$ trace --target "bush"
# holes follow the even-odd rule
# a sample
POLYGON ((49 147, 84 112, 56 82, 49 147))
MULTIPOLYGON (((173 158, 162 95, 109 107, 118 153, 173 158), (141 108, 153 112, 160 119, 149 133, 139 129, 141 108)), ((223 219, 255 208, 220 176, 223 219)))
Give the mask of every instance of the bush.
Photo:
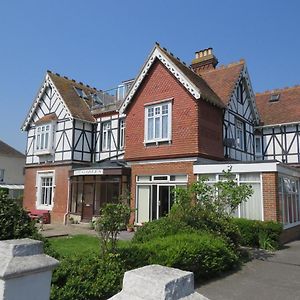
POLYGON ((38 233, 34 222, 32 222, 28 215, 26 211, 21 207, 13 200, 7 198, 4 194, 0 195, 0 240, 15 239, 30 237, 33 238, 38 238, 38 233))
POLYGON ((259 247, 268 250, 274 250, 280 248, 280 236, 282 232, 283 228, 282 224, 272 221, 265 221, 251 220, 240 218, 235 218, 232 220, 233 224, 237 225, 241 233, 241 240, 240 242, 242 246, 255 247, 259 247))
POLYGON ((207 278, 220 273, 220 272, 231 269, 238 264, 238 257, 223 239, 212 234, 208 233, 182 233, 174 235, 170 235, 163 238, 154 239, 143 243, 133 243, 128 245, 120 250, 120 254, 128 269, 140 267, 149 264, 158 264, 166 266, 178 268, 193 272, 196 278, 207 278))
POLYGON ((184 222, 178 221, 167 217, 163 217, 158 220, 152 221, 145 224, 145 225, 138 229, 134 236, 132 241, 135 243, 142 243, 147 242, 153 239, 161 238, 179 233, 184 233, 193 232, 194 230, 184 222))
POLYGON ((117 255, 109 255, 105 260, 91 253, 88 255, 84 255, 73 257, 67 257, 62 260, 58 268, 54 270, 52 279, 51 298, 53 300, 84 300, 107 299, 117 293, 121 289, 121 285, 124 273, 124 265, 117 255))

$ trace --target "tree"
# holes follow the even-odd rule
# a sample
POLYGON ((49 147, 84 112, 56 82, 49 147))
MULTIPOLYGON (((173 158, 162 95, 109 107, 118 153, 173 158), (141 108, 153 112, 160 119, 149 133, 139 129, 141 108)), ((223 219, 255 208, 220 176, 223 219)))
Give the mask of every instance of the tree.
POLYGON ((100 216, 96 222, 96 226, 95 227, 98 234, 99 232, 102 255, 105 256, 109 253, 113 253, 116 251, 117 237, 120 231, 125 228, 128 223, 130 215, 130 209, 127 205, 121 204, 110 204, 112 203, 104 205, 106 206, 100 210, 100 216))

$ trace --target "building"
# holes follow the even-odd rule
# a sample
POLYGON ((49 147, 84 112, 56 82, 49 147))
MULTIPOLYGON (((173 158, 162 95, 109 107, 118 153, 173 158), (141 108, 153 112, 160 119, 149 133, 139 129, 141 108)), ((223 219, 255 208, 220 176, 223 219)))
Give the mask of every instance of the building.
MULTIPOLYGON (((269 136, 268 126, 274 121, 268 117, 269 109, 264 110, 262 101, 256 101, 246 63, 242 60, 225 66, 217 67, 218 61, 210 48, 198 51, 190 67, 163 48, 156 44, 135 79, 125 82, 114 91, 101 91, 70 79, 48 72, 42 86, 24 123, 23 130, 28 131, 28 143, 26 157, 25 202, 28 206, 51 210, 52 221, 65 221, 67 216, 87 221, 99 213, 99 209, 105 202, 128 198, 130 190, 131 207, 137 210, 131 221, 140 224, 163 216, 168 213, 172 204, 172 189, 177 186, 185 186, 204 174, 214 181, 220 179, 223 170, 231 166, 239 184, 248 182, 253 185, 255 193, 237 212, 238 216, 264 220, 284 221, 282 197, 278 186, 291 179, 298 187, 300 174, 297 169, 290 167, 284 160, 276 161, 279 155, 268 155, 267 148, 269 136)), ((292 208, 299 216, 299 194, 296 190, 292 208)), ((298 216, 285 226, 293 227, 298 224, 298 216)))
POLYGON ((0 189, 7 189, 9 197, 13 199, 19 199, 22 197, 24 188, 24 173, 25 159, 25 155, 15 149, 4 142, 0 140, 0 189))

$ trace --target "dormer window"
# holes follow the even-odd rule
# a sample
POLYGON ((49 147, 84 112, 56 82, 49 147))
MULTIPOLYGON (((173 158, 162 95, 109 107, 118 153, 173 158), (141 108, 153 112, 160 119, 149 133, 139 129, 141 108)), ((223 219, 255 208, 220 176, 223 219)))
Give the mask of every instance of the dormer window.
POLYGON ((84 90, 80 88, 76 87, 74 87, 75 90, 79 97, 84 98, 82 99, 87 99, 88 98, 84 90))
POLYGON ((279 101, 280 95, 281 94, 271 94, 269 101, 270 102, 275 102, 279 101))
POLYGON ((145 143, 169 141, 171 140, 171 102, 164 102, 154 105, 150 105, 145 107, 145 143))

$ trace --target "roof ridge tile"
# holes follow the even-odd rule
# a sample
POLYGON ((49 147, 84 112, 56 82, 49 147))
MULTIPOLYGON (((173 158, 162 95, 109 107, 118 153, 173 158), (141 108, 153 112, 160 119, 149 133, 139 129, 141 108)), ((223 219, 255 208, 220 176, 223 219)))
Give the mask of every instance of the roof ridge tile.
POLYGON ((292 89, 300 88, 300 84, 295 84, 297 85, 284 87, 282 88, 278 88, 270 90, 266 90, 261 92, 256 92, 256 95, 262 95, 274 93, 277 93, 289 90, 294 90, 292 89))

